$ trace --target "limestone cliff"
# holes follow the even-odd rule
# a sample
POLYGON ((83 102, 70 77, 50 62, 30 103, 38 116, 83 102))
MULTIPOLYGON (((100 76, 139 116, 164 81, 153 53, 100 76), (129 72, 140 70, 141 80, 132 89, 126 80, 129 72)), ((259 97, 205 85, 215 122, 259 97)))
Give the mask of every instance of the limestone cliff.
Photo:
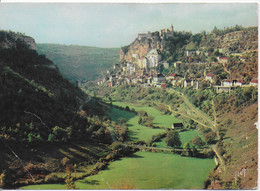
POLYGON ((159 32, 155 32, 153 33, 149 33, 152 35, 148 38, 140 39, 137 38, 129 45, 121 48, 120 53, 120 61, 126 60, 124 61, 128 62, 132 62, 133 60, 133 54, 136 54, 140 58, 144 56, 152 49, 157 49, 161 51, 163 50, 163 49, 159 32))
POLYGON ((29 48, 35 50, 36 50, 36 45, 35 41, 32 37, 26 36, 20 33, 8 32, 4 31, 0 31, 0 48, 17 48, 18 45, 19 47, 19 43, 23 43, 24 44, 29 48))

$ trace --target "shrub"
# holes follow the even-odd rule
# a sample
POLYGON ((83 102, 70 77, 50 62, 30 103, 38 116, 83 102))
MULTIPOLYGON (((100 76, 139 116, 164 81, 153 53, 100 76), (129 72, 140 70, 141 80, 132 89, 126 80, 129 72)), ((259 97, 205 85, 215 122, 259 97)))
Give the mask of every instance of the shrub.
POLYGON ((64 181, 64 179, 60 177, 59 177, 55 174, 52 173, 52 174, 47 175, 44 180, 46 184, 47 183, 60 183, 64 181))
POLYGON ((194 137, 191 141, 191 143, 199 147, 203 146, 204 144, 202 140, 199 136, 194 137))

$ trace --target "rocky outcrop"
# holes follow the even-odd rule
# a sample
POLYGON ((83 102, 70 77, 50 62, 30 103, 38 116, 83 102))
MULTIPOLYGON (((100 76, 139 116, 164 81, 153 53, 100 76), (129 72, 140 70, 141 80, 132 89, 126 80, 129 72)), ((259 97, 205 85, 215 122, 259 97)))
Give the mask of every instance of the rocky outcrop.
POLYGON ((153 32, 155 33, 150 33, 151 35, 151 37, 140 40, 137 38, 129 45, 125 47, 121 48, 120 53, 120 61, 132 62, 133 60, 133 54, 136 54, 140 58, 147 55, 148 52, 152 49, 157 49, 161 51, 163 50, 163 49, 160 36, 159 37, 159 32, 153 32))
POLYGON ((21 43, 25 45, 29 48, 35 50, 36 50, 36 45, 35 41, 32 37, 26 36, 20 33, 8 32, 4 31, 0 31, 0 48, 7 48, 5 49, 13 48, 17 48, 21 43))

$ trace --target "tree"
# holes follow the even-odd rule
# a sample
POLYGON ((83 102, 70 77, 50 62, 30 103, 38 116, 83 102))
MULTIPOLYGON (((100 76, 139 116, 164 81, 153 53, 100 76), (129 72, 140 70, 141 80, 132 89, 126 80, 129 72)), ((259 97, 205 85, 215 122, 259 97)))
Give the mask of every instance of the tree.
POLYGON ((181 143, 180 138, 178 132, 172 130, 172 131, 167 132, 166 136, 165 141, 167 145, 173 147, 177 147, 181 146, 181 143))
POLYGON ((129 106, 126 106, 125 109, 126 111, 130 111, 130 110, 129 106))
POLYGON ((72 174, 70 171, 69 174, 66 176, 65 181, 66 185, 66 189, 72 189, 73 190, 78 189, 75 184, 75 180, 74 182, 72 174))
POLYGON ((204 133, 204 138, 207 144, 209 144, 213 143, 214 139, 215 141, 215 136, 216 136, 214 132, 209 132, 205 134, 204 133))
POLYGON ((187 142, 185 142, 183 146, 184 151, 181 153, 181 156, 191 156, 192 154, 191 150, 190 149, 190 144, 187 142))
POLYGON ((196 146, 200 147, 204 145, 203 141, 202 140, 199 136, 194 137, 191 141, 191 143, 195 145, 196 146))

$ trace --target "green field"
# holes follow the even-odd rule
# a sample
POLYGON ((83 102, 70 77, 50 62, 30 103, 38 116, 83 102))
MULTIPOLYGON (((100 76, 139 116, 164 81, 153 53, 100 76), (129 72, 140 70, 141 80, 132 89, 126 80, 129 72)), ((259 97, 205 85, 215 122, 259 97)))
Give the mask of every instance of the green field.
MULTIPOLYGON (((122 111, 122 110, 116 108, 112 108, 112 111, 108 113, 108 116, 112 118, 111 119, 115 121, 119 119, 120 118, 124 118, 128 121, 127 122, 130 132, 129 131, 130 140, 132 141, 139 140, 143 140, 145 141, 150 138, 154 135, 163 132, 163 130, 161 129, 154 129, 140 125, 138 123, 138 116, 131 112, 122 111)), ((147 112, 149 116, 153 116, 154 118, 154 125, 165 127, 169 127, 170 128, 172 123, 175 122, 179 122, 181 121, 177 119, 172 116, 168 115, 162 115, 161 112, 156 109, 152 107, 145 106, 141 106, 137 104, 128 103, 122 102, 113 102, 113 105, 124 107, 129 106, 131 110, 133 107, 136 111, 140 111, 143 110, 147 112)), ((192 130, 188 131, 184 131, 179 133, 182 144, 182 147, 185 142, 189 142, 196 136, 200 136, 197 130, 192 130)), ((162 141, 156 143, 157 147, 169 148, 164 141, 164 139, 160 140, 162 141)))
MULTIPOLYGON (((184 143, 189 142, 195 137, 198 136, 202 138, 203 141, 203 139, 202 135, 199 134, 197 130, 190 130, 188 131, 184 131, 179 133, 182 144, 182 147, 184 143)), ((193 145, 191 144, 190 144, 191 146, 193 145)))
POLYGON ((181 122, 181 121, 172 116, 168 115, 165 115, 161 112, 153 107, 145 106, 141 106, 137 104, 128 103, 124 102, 113 102, 113 105, 124 107, 129 106, 131 110, 133 107, 136 111, 140 111, 143 110, 147 112, 148 116, 153 116, 154 118, 154 120, 153 121, 155 126, 157 126, 171 128, 172 124, 172 123, 177 122, 181 122))
MULTIPOLYGON (((132 186, 137 189, 199 189, 203 188, 203 184, 209 172, 213 169, 215 165, 213 159, 202 159, 186 157, 182 157, 178 155, 161 153, 139 152, 132 157, 128 157, 114 162, 109 165, 106 170, 101 171, 99 174, 76 181, 76 185, 81 189, 117 189, 121 187, 121 184, 127 184, 132 186)), ((26 189, 64 189, 64 185, 57 184, 55 185, 49 185, 27 186, 26 189)))
MULTIPOLYGON (((182 157, 178 155, 162 153, 138 152, 133 155, 135 156, 123 158, 109 164, 109 166, 98 174, 84 179, 76 181, 76 186, 80 189, 89 189, 93 190, 98 189, 122 189, 126 187, 128 188, 141 189, 199 189, 203 188, 203 184, 209 173, 215 166, 213 159, 203 159, 187 157, 182 157)), ((139 140, 147 140, 153 135, 158 134, 165 131, 162 129, 154 129, 147 127, 138 124, 138 116, 131 112, 123 111, 117 108, 113 108, 108 112, 108 116, 115 121, 122 117, 126 119, 128 124, 130 140, 132 141, 139 140)), ((165 127, 168 122, 175 119, 174 117, 167 115, 162 116, 159 111, 152 107, 138 106, 134 106, 120 102, 115 102, 116 105, 125 107, 127 105, 136 110, 143 110, 147 111, 148 115, 155 117, 158 124, 165 127)), ((34 185, 21 188, 23 189, 65 189, 65 185, 61 184, 46 184, 44 185, 34 185)), ((180 137, 183 144, 190 141, 194 137, 199 135, 196 130, 180 132, 180 137)), ((163 139, 162 141, 156 143, 157 147, 167 147, 163 139)))
POLYGON ((126 119, 129 131, 128 136, 131 138, 128 140, 133 141, 142 140, 146 141, 152 137, 154 135, 164 132, 164 130, 162 129, 154 129, 144 126, 138 124, 138 121, 139 117, 132 112, 127 112, 116 108, 112 108, 112 111, 108 113, 108 116, 112 118, 111 119, 115 121, 122 117, 126 119))

